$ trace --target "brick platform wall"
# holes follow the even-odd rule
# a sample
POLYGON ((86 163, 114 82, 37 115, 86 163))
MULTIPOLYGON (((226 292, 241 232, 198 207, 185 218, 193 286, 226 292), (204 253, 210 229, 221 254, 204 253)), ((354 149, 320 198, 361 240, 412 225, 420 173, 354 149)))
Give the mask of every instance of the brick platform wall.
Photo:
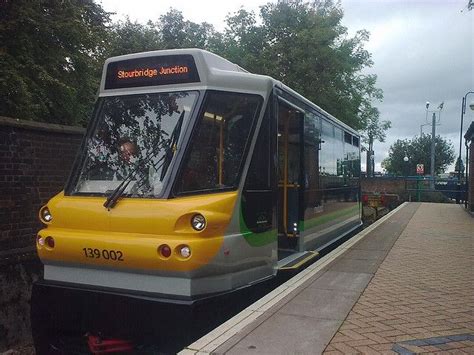
POLYGON ((33 248, 36 233, 41 227, 38 217, 38 210, 49 199, 62 190, 69 173, 84 132, 82 128, 32 122, 0 117, 0 256, 11 251, 33 248))
POLYGON ((361 178, 361 187, 362 193, 384 193, 397 194, 403 197, 406 193, 405 188, 405 179, 401 177, 399 178, 385 178, 387 177, 379 178, 376 177, 372 178, 361 178))

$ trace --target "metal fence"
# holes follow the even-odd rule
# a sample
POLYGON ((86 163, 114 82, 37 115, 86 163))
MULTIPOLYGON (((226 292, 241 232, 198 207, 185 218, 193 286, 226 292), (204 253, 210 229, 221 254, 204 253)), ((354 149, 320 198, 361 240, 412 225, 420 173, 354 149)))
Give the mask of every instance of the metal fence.
POLYGON ((410 176, 405 178, 405 189, 409 195, 411 201, 442 202, 454 202, 467 204, 468 194, 467 196, 468 186, 467 181, 460 181, 456 178, 434 178, 422 176, 410 176))

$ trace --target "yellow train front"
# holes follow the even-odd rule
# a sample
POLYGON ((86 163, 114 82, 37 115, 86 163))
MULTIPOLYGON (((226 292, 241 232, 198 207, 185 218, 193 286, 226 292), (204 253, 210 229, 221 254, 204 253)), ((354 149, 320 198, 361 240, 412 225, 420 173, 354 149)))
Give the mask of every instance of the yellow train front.
POLYGON ((279 270, 296 267, 313 258, 320 249, 360 226, 359 181, 359 138, 356 132, 282 84, 268 77, 251 74, 222 58, 202 50, 189 49, 148 52, 112 58, 106 61, 95 110, 65 189, 40 210, 40 218, 46 226, 37 235, 37 251, 44 265, 44 279, 34 285, 32 299, 32 326, 37 352, 47 354, 56 349, 62 353, 138 350, 137 346, 160 338, 161 345, 193 337, 187 331, 198 315, 210 327, 215 314, 202 315, 212 309, 223 314, 233 305, 226 305, 227 296, 275 276, 279 270))

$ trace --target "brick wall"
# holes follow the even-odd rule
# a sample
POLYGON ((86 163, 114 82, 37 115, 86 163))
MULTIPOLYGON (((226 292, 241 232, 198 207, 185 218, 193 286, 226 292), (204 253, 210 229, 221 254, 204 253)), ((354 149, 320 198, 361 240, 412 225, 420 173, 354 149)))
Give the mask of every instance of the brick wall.
POLYGON ((361 178, 361 187, 362 193, 384 193, 397 194, 402 197, 406 195, 405 184, 405 179, 401 177, 399 178, 376 178, 361 178))
POLYGON ((0 117, 0 257, 9 251, 17 251, 34 247, 34 240, 36 233, 41 227, 38 218, 38 210, 49 199, 62 190, 69 173, 84 132, 82 128, 32 122, 0 117))

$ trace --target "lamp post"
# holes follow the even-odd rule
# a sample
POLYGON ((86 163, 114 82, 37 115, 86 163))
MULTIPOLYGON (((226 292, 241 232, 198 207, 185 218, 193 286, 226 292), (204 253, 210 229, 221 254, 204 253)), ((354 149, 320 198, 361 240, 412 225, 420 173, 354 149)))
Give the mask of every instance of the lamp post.
MULTIPOLYGON (((460 139, 459 142, 459 155, 457 163, 458 169, 458 186, 459 190, 461 189, 462 175, 462 170, 461 168, 463 164, 462 163, 462 157, 461 153, 462 147, 462 142, 463 122, 463 118, 466 108, 466 100, 468 95, 474 93, 473 91, 468 91, 464 96, 462 100, 461 115, 460 139)), ((474 110, 474 103, 471 103, 470 106, 471 109, 474 110)), ((460 199, 458 198, 457 197, 458 204, 460 199)))
POLYGON ((405 156, 403 159, 404 163, 405 177, 405 192, 407 192, 407 184, 408 168, 408 164, 409 160, 408 156, 405 156))
MULTIPOLYGON (((432 124, 431 122, 432 127, 431 148, 431 154, 430 173, 431 177, 430 184, 430 188, 434 190, 435 186, 435 176, 434 178, 435 172, 435 140, 436 128, 435 130, 436 122, 436 116, 435 112, 438 111, 438 122, 440 121, 441 111, 442 110, 444 105, 444 100, 438 107, 436 111, 431 111, 432 113, 432 124)), ((431 102, 426 102, 426 121, 428 121, 428 115, 429 111, 428 111, 430 103, 431 102)))

